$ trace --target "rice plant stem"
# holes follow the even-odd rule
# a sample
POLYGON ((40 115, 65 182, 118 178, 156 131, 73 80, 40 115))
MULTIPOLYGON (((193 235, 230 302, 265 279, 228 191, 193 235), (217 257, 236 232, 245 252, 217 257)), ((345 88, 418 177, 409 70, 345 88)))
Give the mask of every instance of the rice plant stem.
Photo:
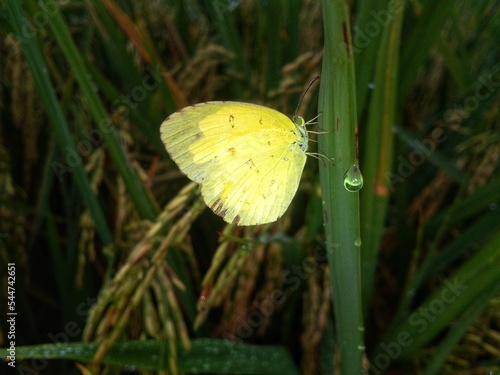
POLYGON ((349 18, 349 13, 346 3, 340 0, 323 0, 322 5, 325 40, 319 103, 319 121, 320 129, 327 132, 319 136, 319 152, 327 156, 333 163, 320 163, 320 178, 323 200, 323 209, 327 251, 336 326, 337 353, 340 358, 340 374, 360 374, 362 369, 362 356, 364 351, 363 336, 364 331, 362 319, 360 279, 360 249, 359 196, 357 192, 350 192, 344 186, 344 173, 357 161, 356 148, 356 138, 357 116, 355 82, 349 18))

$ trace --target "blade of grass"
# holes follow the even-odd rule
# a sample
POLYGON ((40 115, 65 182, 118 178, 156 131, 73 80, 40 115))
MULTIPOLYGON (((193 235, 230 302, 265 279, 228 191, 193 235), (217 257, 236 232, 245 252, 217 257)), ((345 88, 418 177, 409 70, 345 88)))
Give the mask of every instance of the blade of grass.
MULTIPOLYGON (((399 338, 403 332, 407 338, 404 345, 400 345, 400 356, 406 356, 420 349, 434 339, 458 317, 465 313, 471 305, 490 301, 490 290, 498 290, 500 282, 500 274, 497 269, 500 261, 500 231, 490 237, 486 243, 465 263, 445 280, 440 287, 419 306, 415 308, 409 318, 396 325, 388 331, 382 342, 387 344, 400 342, 399 338)), ((379 347, 374 356, 375 359, 384 350, 379 347)))
POLYGON ((414 20, 414 24, 405 40, 401 53, 401 69, 399 77, 399 98, 402 101, 409 91, 414 81, 419 69, 423 64, 429 53, 430 49, 436 41, 441 29, 442 29, 454 4, 453 0, 443 0, 441 1, 427 1, 422 14, 418 18, 414 20))
POLYGON ((438 150, 434 150, 428 156, 429 152, 425 144, 414 135, 400 126, 396 126, 395 129, 398 138, 414 150, 422 153, 427 156, 428 160, 433 164, 444 171, 459 183, 467 180, 467 176, 465 172, 456 166, 454 161, 451 160, 438 150))
POLYGON ((429 222, 428 226, 429 230, 438 227, 438 224, 446 220, 448 225, 451 226, 461 221, 465 220, 474 216, 489 208, 491 204, 500 201, 500 178, 496 178, 491 180, 484 185, 478 188, 475 191, 447 209, 443 212, 437 214, 433 220, 429 222))
MULTIPOLYGON (((56 11, 48 23, 58 44, 71 66, 89 109, 97 125, 117 169, 120 174, 139 213, 142 217, 151 220, 156 220, 157 210, 154 202, 127 158, 125 151, 116 137, 116 131, 110 131, 112 127, 107 113, 94 88, 93 82, 88 79, 89 75, 85 67, 85 63, 74 43, 60 11, 56 11)), ((186 286, 190 286, 191 282, 184 263, 177 252, 167 252, 167 259, 172 268, 186 286)), ((196 299, 193 294, 194 288, 189 287, 184 291, 178 291, 187 316, 191 324, 196 310, 196 299)), ((63 117, 62 112, 58 108, 58 131, 65 133, 64 137, 58 139, 59 144, 65 151, 69 146, 74 150, 74 154, 78 155, 69 132, 69 127, 63 117)), ((93 214, 96 227, 99 232, 106 230, 108 235, 103 241, 106 245, 112 243, 113 239, 106 222, 103 213, 100 217, 93 214)), ((77 187, 92 190, 85 174, 85 181, 79 178, 80 169, 84 175, 83 165, 78 165, 75 169, 75 175, 77 187)), ((38 87, 39 91, 50 90, 55 100, 55 96, 50 81, 47 76, 42 88, 38 87)), ((51 0, 46 3, 53 9, 58 9, 56 4, 51 0)), ((43 67, 43 60, 40 55, 40 63, 43 67)), ((53 111, 48 111, 49 119, 53 111)), ((91 212, 94 208, 89 205, 91 212)), ((27 41, 34 41, 32 38, 27 41)))
POLYGON ((264 28, 266 30, 267 58, 265 77, 265 81, 266 83, 264 92, 268 93, 272 90, 277 88, 279 84, 281 76, 281 71, 283 55, 283 44, 281 40, 280 31, 282 24, 278 20, 282 19, 284 8, 282 1, 272 1, 270 2, 263 3, 263 14, 266 24, 264 28))
MULTIPOLYGON (((437 254, 431 251, 416 273, 412 282, 411 291, 407 297, 414 296, 416 291, 423 285, 425 281, 443 271, 471 250, 469 249, 478 242, 478 240, 495 232, 500 229, 500 212, 494 211, 486 213, 476 220, 448 245, 437 254)), ((447 233, 443 229, 441 232, 447 233)), ((445 229, 449 230, 448 225, 445 229)))
MULTIPOLYGON (((50 80, 44 60, 35 38, 24 37, 23 30, 31 30, 23 11, 20 2, 13 0, 6 1, 6 6, 10 14, 10 18, 11 24, 16 34, 20 39, 23 51, 28 66, 32 74, 37 91, 42 101, 47 115, 53 128, 57 141, 61 150, 68 151, 78 156, 78 152, 74 143, 67 123, 60 107, 50 80)), ((82 164, 78 163, 74 168, 74 176, 77 187, 87 203, 90 212, 95 222, 97 232, 105 245, 112 244, 113 238, 108 226, 102 209, 93 192, 88 178, 82 164)))
POLYGON ((454 322, 446 336, 441 342, 436 352, 432 356, 431 360, 424 372, 423 375, 433 375, 438 374, 446 360, 455 348, 459 341, 463 337, 482 311, 487 307, 491 299, 500 293, 500 282, 496 286, 488 290, 484 290, 484 294, 478 297, 466 311, 456 320, 454 322))
MULTIPOLYGON (((127 44, 132 43, 144 63, 150 66, 155 66, 158 71, 156 75, 163 76, 163 79, 154 78, 159 85, 158 89, 161 93, 164 101, 169 109, 180 108, 187 106, 187 102, 184 94, 170 74, 168 69, 162 62, 152 40, 151 36, 145 28, 141 29, 135 25, 128 15, 124 12, 118 4, 112 0, 105 0, 102 3, 113 17, 113 22, 118 24, 123 32, 127 35, 127 44)), ((144 83, 144 77, 139 77, 136 67, 132 67, 134 76, 138 76, 138 80, 132 87, 149 85, 144 83)), ((138 110, 145 112, 148 101, 144 100, 137 100, 138 110)), ((108 14, 101 10, 100 15, 104 19, 109 19, 108 14)), ((121 75, 124 82, 128 81, 128 75, 121 75)), ((151 127, 157 132, 157 125, 152 124, 148 127, 151 127)), ((97 0, 95 3, 97 8, 101 3, 97 0)), ((122 49, 128 49, 127 45, 122 49)), ((140 19, 136 22, 141 23, 140 19)))
MULTIPOLYGON (((93 86, 93 82, 88 79, 89 76, 84 59, 78 50, 70 34, 67 25, 59 11, 54 13, 48 25, 56 42, 70 65, 73 73, 78 83, 84 99, 101 135, 113 161, 115 166, 123 180, 128 192, 138 211, 142 217, 150 220, 154 220, 158 212, 158 210, 134 169, 118 139, 117 132, 112 125, 108 115, 93 86)), ((48 0, 46 3, 56 10, 58 7, 54 0, 48 0)))
POLYGON ((88 2, 85 10, 89 12, 89 17, 91 22, 97 25, 97 31, 94 37, 100 42, 102 54, 100 58, 106 61, 104 67, 105 73, 110 78, 120 77, 120 82, 131 88, 141 84, 142 77, 140 75, 137 68, 134 63, 134 59, 132 53, 128 50, 130 42, 119 27, 119 25, 108 11, 102 1, 93 0, 92 2, 88 2))
MULTIPOLYGON (((290 355, 286 349, 280 346, 261 346, 230 342, 226 340, 206 339, 197 339, 192 341, 192 350, 188 352, 179 347, 178 369, 186 373, 252 374, 295 374, 299 373, 290 355)), ((166 369, 160 364, 167 365, 163 358, 168 358, 168 349, 162 340, 154 341, 130 341, 116 344, 108 351, 103 363, 123 367, 130 367, 145 370, 151 370, 166 369)), ((99 343, 58 343, 16 348, 16 358, 21 359, 61 359, 91 362, 99 343)), ((0 350, 4 353, 3 358, 7 357, 9 351, 5 348, 0 350)))
POLYGON ((51 136, 49 143, 49 146, 47 150, 47 158, 43 170, 43 176, 41 180, 41 187, 36 205, 34 225, 31 234, 30 241, 28 245, 28 251, 32 250, 35 246, 35 242, 38 237, 39 231, 48 215, 50 196, 55 180, 55 176, 51 167, 56 160, 57 149, 55 137, 51 136))
MULTIPOLYGON (((158 126, 153 127, 150 118, 144 115, 144 112, 140 110, 137 106, 133 107, 127 106, 123 99, 122 95, 112 83, 108 81, 106 77, 93 65, 88 64, 88 69, 93 79, 99 87, 102 94, 108 98, 113 103, 118 103, 122 105, 122 108, 125 108, 125 114, 140 132, 141 130, 147 138, 148 142, 160 149, 164 147, 158 134, 158 126)), ((161 123, 161 120, 157 120, 156 124, 161 123)))
POLYGON ((361 358, 364 352, 360 281, 360 257, 359 196, 357 192, 351 192, 344 188, 344 175, 357 161, 355 141, 357 117, 354 70, 350 32, 349 11, 345 2, 338 0, 334 1, 322 0, 322 6, 325 41, 321 83, 319 97, 319 128, 326 133, 319 136, 319 152, 327 157, 330 163, 320 162, 320 180, 322 192, 325 233, 336 326, 336 340, 340 357, 340 374, 361 374, 361 358))
MULTIPOLYGON (((357 89, 356 87, 357 98, 358 116, 361 122, 361 115, 366 107, 366 102, 369 95, 369 84, 373 79, 373 72, 375 64, 369 63, 376 60, 378 49, 380 43, 381 33, 379 32, 375 34, 372 30, 373 25, 380 27, 387 27, 379 23, 379 16, 380 12, 388 12, 387 7, 387 2, 383 0, 363 0, 359 2, 359 9, 353 33, 353 49, 356 59, 356 75, 357 89)), ((392 12, 388 14, 392 17, 392 12)))
POLYGON ((239 74, 242 76, 234 80, 232 85, 230 86, 232 90, 232 97, 237 98, 241 98, 243 93, 245 92, 244 87, 252 84, 250 69, 246 61, 241 42, 237 37, 239 35, 233 14, 229 11, 229 5, 224 2, 214 2, 210 1, 205 3, 215 26, 219 28, 219 34, 222 41, 222 45, 229 51, 234 54, 233 65, 234 72, 239 74))
POLYGON ((285 57, 285 61, 291 61, 300 54, 300 35, 301 37, 300 30, 301 25, 300 20, 300 16, 301 0, 287 0, 285 8, 286 16, 288 42, 287 43, 287 47, 284 52, 285 57))
POLYGON ((361 191, 361 237, 364 244, 364 248, 361 267, 363 278, 363 303, 366 309, 369 304, 380 243, 384 230, 388 201, 390 194, 390 182, 387 178, 387 173, 392 170, 394 141, 393 130, 395 120, 398 97, 397 92, 397 82, 399 69, 400 38, 404 12, 405 1, 398 0, 394 8, 399 10, 394 15, 389 24, 383 29, 376 62, 375 75, 375 88, 372 94, 368 116, 367 131, 364 144, 363 168, 366 188, 361 191))

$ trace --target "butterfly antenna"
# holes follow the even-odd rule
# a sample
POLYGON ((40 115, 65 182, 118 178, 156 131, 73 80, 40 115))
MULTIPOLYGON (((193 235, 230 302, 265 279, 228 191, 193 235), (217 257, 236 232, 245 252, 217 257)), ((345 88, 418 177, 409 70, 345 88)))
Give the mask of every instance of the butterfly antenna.
POLYGON ((311 80, 302 94, 299 100, 294 116, 294 118, 297 117, 297 113, 301 103, 304 97, 314 82, 320 79, 320 76, 314 76, 311 80))

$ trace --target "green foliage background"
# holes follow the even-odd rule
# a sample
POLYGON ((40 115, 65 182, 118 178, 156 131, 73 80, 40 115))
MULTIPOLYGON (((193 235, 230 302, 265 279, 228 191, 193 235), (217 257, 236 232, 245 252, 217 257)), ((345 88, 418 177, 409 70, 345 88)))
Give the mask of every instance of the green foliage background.
MULTIPOLYGON (((499 76, 500 4, 497 0, 461 1, 314 1, 310 0, 256 1, 59 1, 7 0, 0 4, 0 99, 0 249, 2 316, 6 317, 9 298, 7 264, 15 262, 16 366, 25 373, 118 373, 125 369, 135 373, 261 373, 468 374, 500 372, 500 279, 499 76), (275 224, 244 228, 226 225, 201 203, 198 192, 169 159, 159 138, 159 126, 166 116, 189 104, 211 100, 233 100, 260 103, 292 116, 301 93, 311 78, 319 73, 322 81, 306 95, 298 112, 307 119, 320 115, 310 148, 324 157, 308 159, 298 194, 287 213, 275 224), (351 164, 359 163, 365 183, 359 194, 345 191, 342 177, 351 164)), ((9 348, 9 325, 2 317, 0 347, 9 348)))

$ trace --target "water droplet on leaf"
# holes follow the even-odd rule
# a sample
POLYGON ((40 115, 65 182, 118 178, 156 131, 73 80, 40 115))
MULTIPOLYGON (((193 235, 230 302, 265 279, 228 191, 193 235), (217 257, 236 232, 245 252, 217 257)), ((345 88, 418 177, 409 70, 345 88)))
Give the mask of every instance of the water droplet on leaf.
POLYGON ((353 164, 345 174, 344 177, 344 185, 346 189, 347 190, 351 192, 356 192, 360 190, 363 186, 363 178, 360 170, 357 164, 353 164))

